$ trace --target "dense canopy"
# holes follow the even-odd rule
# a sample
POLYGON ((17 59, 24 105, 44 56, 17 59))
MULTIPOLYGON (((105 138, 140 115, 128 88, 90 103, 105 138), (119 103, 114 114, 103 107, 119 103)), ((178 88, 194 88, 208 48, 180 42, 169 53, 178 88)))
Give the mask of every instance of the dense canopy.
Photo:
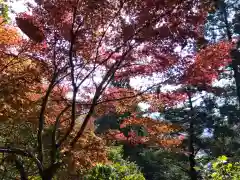
POLYGON ((240 2, 232 0, 37 0, 23 4, 25 12, 15 13, 16 4, 10 2, 0 1, 1 8, 0 23, 0 123, 0 178, 28 180, 32 179, 53 180, 97 179, 142 180, 162 180, 234 179, 238 178, 239 160, 239 105, 240 101, 239 48, 240 2))

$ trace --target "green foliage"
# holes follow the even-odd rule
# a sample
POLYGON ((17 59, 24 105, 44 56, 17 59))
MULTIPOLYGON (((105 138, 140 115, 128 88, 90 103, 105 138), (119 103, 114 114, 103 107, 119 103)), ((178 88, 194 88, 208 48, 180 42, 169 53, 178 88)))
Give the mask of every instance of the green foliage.
POLYGON ((9 21, 10 20, 9 13, 9 8, 7 4, 2 0, 0 0, 0 9, 1 7, 0 12, 2 14, 0 14, 4 19, 5 21, 9 21))
POLYGON ((116 163, 109 165, 99 164, 94 167, 85 178, 85 180, 107 180, 105 179, 114 180, 145 180, 144 176, 141 174, 134 163, 127 163, 125 164, 116 163))
POLYGON ((41 180, 41 177, 39 176, 32 176, 28 177, 30 180, 41 180))
POLYGON ((118 130, 120 129, 120 125, 122 121, 126 118, 130 116, 131 113, 127 112, 126 113, 120 114, 108 114, 103 116, 99 118, 94 122, 96 127, 95 132, 95 133, 99 134, 104 133, 110 129, 113 130, 118 130))
POLYGON ((108 157, 109 159, 110 160, 114 162, 118 162, 125 161, 123 158, 123 146, 114 146, 110 148, 109 149, 108 157))
POLYGON ((143 172, 145 178, 149 180, 188 180, 188 175, 186 171, 188 167, 187 157, 184 156, 184 155, 166 151, 162 149, 154 149, 141 147, 137 146, 138 147, 126 147, 124 148, 125 156, 129 156, 129 157, 131 161, 135 161, 138 166, 141 167, 141 171, 143 172))
MULTIPOLYGON (((29 176, 28 179, 31 180, 41 180, 43 179, 39 176, 29 176)), ((57 180, 56 177, 55 178, 54 176, 52 180, 57 180)))
POLYGON ((122 155, 123 149, 122 151, 122 146, 116 146, 118 147, 114 147, 110 148, 109 153, 109 159, 114 163, 112 164, 98 164, 92 169, 89 172, 85 177, 85 180, 107 180, 105 179, 114 180, 145 180, 144 176, 143 175, 140 171, 136 164, 123 159, 122 155))
POLYGON ((214 160, 215 161, 211 162, 210 171, 208 169, 205 174, 205 179, 220 180, 239 180, 240 178, 240 163, 238 162, 230 162, 226 156, 221 156, 214 160))

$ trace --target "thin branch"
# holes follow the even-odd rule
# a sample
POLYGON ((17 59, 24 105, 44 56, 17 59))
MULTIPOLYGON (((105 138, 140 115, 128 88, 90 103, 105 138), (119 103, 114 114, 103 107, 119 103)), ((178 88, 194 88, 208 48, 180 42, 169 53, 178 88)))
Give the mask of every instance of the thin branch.
POLYGON ((17 55, 10 53, 8 53, 4 52, 5 55, 9 56, 13 57, 12 58, 5 66, 1 68, 0 72, 4 71, 5 69, 16 64, 20 62, 22 60, 16 61, 18 62, 13 62, 14 60, 19 59, 19 56, 25 51, 28 44, 27 43, 17 55))
POLYGON ((70 107, 71 106, 66 106, 57 117, 55 123, 52 134, 52 145, 51 156, 51 160, 52 162, 50 163, 54 164, 56 160, 56 153, 58 146, 57 148, 56 137, 56 132, 60 122, 60 120, 62 116, 70 107))
POLYGON ((7 20, 3 20, 0 24, 1 25, 2 25, 7 22, 7 20))
MULTIPOLYGON (((57 147, 61 146, 61 144, 65 141, 72 131, 75 125, 76 111, 76 98, 79 85, 78 87, 76 84, 74 75, 75 71, 75 67, 73 61, 73 48, 76 38, 76 34, 74 32, 74 24, 76 17, 77 9, 77 5, 75 9, 74 7, 73 15, 73 19, 71 31, 71 41, 69 51, 69 62, 71 70, 71 78, 73 90, 72 104, 71 109, 71 121, 70 126, 62 139, 58 142, 57 147)), ((80 26, 81 25, 77 26, 80 27, 80 26)))
POLYGON ((121 4, 119 10, 118 10, 110 22, 106 29, 103 33, 98 44, 97 49, 96 55, 95 58, 95 62, 97 60, 99 53, 99 49, 106 34, 108 30, 112 24, 114 20, 115 20, 117 16, 121 11, 121 10, 123 7, 125 2, 124 2, 122 3, 121 4))
MULTIPOLYGON (((151 21, 147 22, 142 26, 135 31, 135 33, 134 33, 130 36, 129 37, 127 40, 117 47, 116 47, 114 51, 113 51, 100 63, 96 66, 94 66, 94 68, 90 71, 89 72, 81 81, 78 85, 80 87, 83 82, 85 82, 86 79, 101 65, 102 65, 110 59, 114 53, 118 52, 121 48, 125 46, 128 42, 129 41, 134 38, 134 36, 141 32, 141 30, 142 30, 147 27, 152 23, 156 22, 158 19, 163 17, 164 16, 159 16, 159 17, 151 21)), ((171 10, 169 10, 165 15, 171 12, 171 10)))

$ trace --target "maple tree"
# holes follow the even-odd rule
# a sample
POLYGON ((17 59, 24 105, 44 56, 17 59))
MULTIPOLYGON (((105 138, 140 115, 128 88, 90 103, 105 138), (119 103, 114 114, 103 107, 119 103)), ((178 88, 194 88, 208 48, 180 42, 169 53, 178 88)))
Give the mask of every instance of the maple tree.
MULTIPOLYGON (((217 79, 221 75, 230 72, 225 68, 231 66, 234 72, 234 76, 236 83, 236 87, 238 99, 239 99, 239 80, 238 63, 236 60, 237 58, 234 59, 233 54, 233 49, 236 49, 238 39, 233 38, 233 32, 231 29, 231 24, 228 19, 229 15, 229 9, 237 8, 238 4, 235 8, 234 2, 230 1, 220 1, 215 1, 215 5, 214 12, 210 12, 213 13, 220 14, 220 17, 217 19, 224 28, 223 32, 216 32, 215 29, 208 31, 216 35, 215 33, 219 33, 219 36, 225 40, 220 40, 216 41, 217 36, 210 38, 210 44, 206 43, 196 54, 195 60, 193 64, 189 68, 185 75, 181 77, 181 81, 186 84, 197 88, 197 90, 189 89, 188 96, 188 100, 190 105, 191 113, 189 129, 190 138, 189 139, 189 143, 192 147, 189 146, 189 151, 191 148, 191 154, 193 155, 195 151, 193 145, 196 138, 194 135, 194 129, 195 124, 193 121, 193 117, 196 116, 194 109, 192 105, 192 98, 194 95, 194 93, 203 91, 210 92, 218 96, 224 93, 226 95, 223 88, 217 88, 212 86, 213 81, 217 79)), ((195 163, 192 155, 191 161, 189 158, 192 169, 195 163)), ((216 20, 212 26, 218 26, 216 20)), ((211 16, 214 14, 210 14, 210 21, 212 21, 211 16)), ((192 172, 194 173, 194 169, 192 172)))
MULTIPOLYGON (((189 167, 188 172, 191 179, 196 179, 198 175, 194 168, 196 164, 195 155, 196 157, 196 151, 194 145, 196 139, 195 134, 195 123, 196 117, 195 111, 192 104, 192 99, 195 94, 202 91, 209 92, 218 95, 224 93, 222 88, 213 87, 212 84, 217 78, 219 74, 224 72, 227 65, 232 61, 230 53, 232 48, 234 47, 234 43, 226 41, 221 41, 214 44, 206 44, 198 49, 192 57, 189 58, 194 61, 186 61, 186 67, 184 73, 179 75, 176 81, 173 82, 174 86, 180 84, 181 86, 180 90, 179 88, 174 92, 163 94, 165 93, 156 93, 155 95, 151 94, 146 98, 151 106, 153 112, 158 112, 162 113, 166 110, 173 107, 173 105, 182 102, 187 101, 189 105, 190 111, 185 121, 189 122, 186 128, 188 135, 187 139, 188 143, 186 156, 188 156, 189 160, 189 167), (158 98, 164 101, 159 102, 158 98)), ((189 57, 185 58, 188 59, 189 57)), ((177 144, 176 140, 175 142, 177 144)))
MULTIPOLYGON (((39 97, 36 92, 28 94, 32 99, 40 97, 40 103, 36 106, 37 112, 37 158, 35 152, 30 152, 23 149, 2 147, 0 151, 21 156, 25 156, 34 160, 42 179, 51 180, 62 163, 55 154, 59 153, 63 156, 68 156, 74 152, 78 153, 79 142, 87 125, 92 117, 95 109, 98 105, 107 101, 103 95, 109 87, 109 83, 115 79, 129 78, 137 76, 150 77, 156 73, 168 75, 175 66, 184 66, 184 59, 174 51, 175 47, 186 45, 188 39, 197 39, 202 36, 202 29, 210 2, 184 0, 162 1, 142 1, 134 0, 104 1, 54 0, 37 1, 38 5, 32 8, 32 15, 20 14, 16 19, 18 27, 33 41, 23 53, 21 54, 44 65, 41 69, 40 83, 46 84, 47 88, 40 86, 40 94, 43 88, 44 95, 39 97), (45 150, 44 139, 45 131, 50 127, 54 128, 49 130, 52 138, 49 154, 45 150), (66 98, 66 91, 56 93, 56 88, 65 87, 72 92, 71 98, 66 98), (76 131, 77 115, 86 114, 80 127, 76 131), (61 127, 61 120, 65 120, 61 127)), ((145 91, 139 90, 125 94, 145 94, 147 98, 152 87, 145 87, 145 91)), ((152 86, 155 87, 164 82, 173 81, 174 75, 152 86)), ((116 101, 114 109, 121 103, 127 103, 119 101, 118 97, 112 97, 111 101, 116 101)), ((37 88, 32 83, 29 87, 37 88)), ((133 99, 134 104, 140 100, 133 99)), ((171 140, 164 143, 171 144, 171 140)))
MULTIPOLYGON (((189 88, 179 90, 181 93, 187 94, 188 98, 186 104, 182 104, 183 107, 172 107, 171 115, 173 119, 172 121, 182 123, 186 130, 187 137, 183 144, 187 150, 185 159, 181 162, 176 162, 175 157, 171 157, 175 163, 179 163, 180 172, 181 174, 185 173, 192 179, 196 179, 193 173, 201 178, 201 172, 196 168, 194 171, 194 162, 196 166, 203 163, 202 162, 218 156, 222 154, 226 154, 230 156, 236 161, 239 157, 238 153, 239 146, 237 141, 239 134, 235 127, 239 127, 238 107, 235 103, 235 86, 227 82, 226 86, 224 81, 233 78, 230 70, 224 67, 231 62, 230 49, 235 46, 235 38, 233 41, 234 43, 230 43, 225 40, 221 40, 218 42, 214 41, 216 37, 223 39, 228 36, 225 27, 224 19, 228 19, 230 28, 228 30, 229 32, 233 32, 231 20, 221 15, 215 15, 215 18, 222 20, 224 24, 216 24, 216 20, 213 18, 213 25, 218 28, 216 31, 215 37, 209 38, 208 36, 209 43, 205 43, 203 47, 197 47, 194 52, 195 56, 190 64, 189 68, 180 79, 180 84, 189 88), (220 88, 213 85, 213 81, 217 81, 220 79, 224 80, 220 88), (200 151, 208 154, 203 156, 203 158, 199 159, 198 154, 200 151), (196 104, 191 106, 191 105, 195 100, 196 104), (200 92, 205 91, 204 94, 200 92), (206 91, 211 93, 206 93, 206 91)), ((228 15, 232 17, 232 9, 238 7, 239 11, 239 2, 234 0, 232 1, 214 1, 221 3, 223 2, 227 4, 224 8, 227 8, 228 15)), ((154 166, 150 163, 157 163, 151 159, 146 163, 150 165, 146 172, 152 175, 152 172, 159 172, 160 167, 156 166, 158 170, 152 170, 154 166)), ((157 178, 153 175, 150 179, 165 179, 160 175, 169 173, 169 169, 173 168, 173 162, 170 162, 171 165, 160 174, 157 178)), ((140 156, 136 155, 137 159, 142 168, 148 167, 148 165, 142 165, 141 158, 140 156)), ((168 175, 166 179, 177 179, 174 172, 174 176, 170 178, 168 175)), ((160 115, 164 117, 166 112, 160 110, 160 115)), ((166 154, 164 151, 162 159, 166 158, 166 154)), ((139 153, 139 151, 134 151, 133 153, 139 153)), ((169 116, 165 118, 170 120, 169 116)), ((207 33, 212 33, 211 30, 207 33)), ((233 37, 237 35, 234 33, 233 37)), ((129 148, 127 151, 131 151, 129 148)), ((184 179, 189 179, 185 177, 184 179)))
POLYGON ((104 137, 108 140, 113 140, 121 143, 128 144, 132 146, 139 145, 143 145, 151 147, 161 148, 168 149, 166 148, 172 149, 178 147, 181 143, 182 140, 181 137, 172 136, 173 133, 177 134, 181 129, 181 127, 177 125, 173 125, 166 122, 157 122, 161 120, 156 120, 149 118, 139 117, 142 113, 138 106, 139 102, 144 102, 150 104, 151 110, 146 111, 149 113, 156 111, 156 108, 160 108, 164 109, 167 107, 169 108, 180 101, 185 99, 185 97, 178 93, 173 94, 167 93, 163 93, 159 94, 151 93, 138 94, 130 85, 125 85, 127 84, 126 80, 121 81, 114 81, 113 86, 104 93, 101 98, 102 103, 96 106, 94 114, 96 117, 96 123, 98 127, 96 130, 97 133, 104 134, 104 137), (158 107, 162 105, 165 107, 158 107), (105 116, 107 113, 108 117, 105 116))

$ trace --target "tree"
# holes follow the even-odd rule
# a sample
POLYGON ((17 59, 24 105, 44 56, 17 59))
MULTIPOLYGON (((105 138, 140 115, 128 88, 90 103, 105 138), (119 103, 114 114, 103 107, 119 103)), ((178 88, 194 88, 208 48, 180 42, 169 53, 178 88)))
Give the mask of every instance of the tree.
MULTIPOLYGON (((94 1, 90 0, 82 1, 75 0, 63 1, 45 0, 47 1, 38 1, 38 5, 32 8, 32 16, 21 14, 16 18, 18 26, 28 37, 34 41, 35 46, 29 48, 20 54, 45 65, 42 71, 43 77, 40 82, 48 85, 38 107, 37 130, 36 144, 38 148, 26 149, 12 146, 8 147, 2 146, 0 152, 28 158, 34 161, 39 175, 43 180, 49 180, 53 178, 59 168, 63 166, 63 157, 68 156, 78 149, 80 139, 83 135, 85 129, 93 115, 96 106, 107 101, 101 99, 102 95, 108 88, 113 78, 118 79, 133 77, 139 75, 143 77, 151 76, 155 73, 169 74, 178 63, 180 67, 182 58, 173 50, 176 46, 186 44, 187 39, 196 39, 201 36, 203 23, 209 6, 208 2, 186 0, 182 1, 175 0, 170 2, 129 0, 123 1, 94 1), (72 93, 71 98, 54 99, 55 89, 68 86, 72 93), (49 106, 56 103, 58 113, 51 115, 52 126, 48 124, 49 106), (51 142, 49 150, 44 143, 45 132, 50 131, 51 142), (75 129, 77 122, 77 115, 86 114, 80 128, 75 129), (65 118, 67 119, 61 124, 65 118)), ((137 90, 137 95, 147 93, 154 87, 173 79, 173 75, 167 79, 144 89, 137 90)), ((21 171, 21 178, 26 179, 26 172, 21 171)))
POLYGON ((235 42, 239 34, 237 32, 235 27, 236 27, 238 21, 237 18, 230 18, 233 14, 233 16, 237 16, 239 9, 240 6, 238 1, 230 0, 217 0, 215 4, 215 11, 214 11, 209 15, 208 22, 206 25, 206 37, 210 39, 215 39, 216 44, 219 40, 223 39, 226 41, 232 42, 235 45, 231 48, 233 49, 232 55, 232 63, 231 61, 230 65, 232 68, 236 85, 236 90, 238 98, 238 102, 240 97, 239 81, 239 77, 238 68, 239 64, 237 60, 236 55, 237 52, 235 47, 237 43, 235 42), (215 38, 212 38, 211 35, 215 35, 215 38))
MULTIPOLYGON (((238 106, 235 102, 239 90, 237 63, 237 56, 234 56, 235 52, 237 53, 237 42, 238 34, 235 27, 238 23, 237 18, 228 18, 231 16, 237 16, 239 8, 239 3, 234 1, 216 1, 216 10, 209 15, 208 21, 206 25, 206 37, 211 43, 219 44, 223 39, 225 42, 225 44, 232 44, 230 50, 234 48, 234 52, 231 53, 223 47, 220 48, 217 53, 225 53, 225 57, 230 55, 231 58, 229 62, 225 61, 222 61, 215 59, 219 62, 226 62, 225 67, 223 66, 219 72, 218 79, 220 81, 225 81, 228 83, 221 88, 224 90, 217 94, 215 94, 214 98, 211 98, 212 105, 208 106, 208 107, 212 106, 212 112, 210 111, 209 113, 215 114, 211 122, 209 123, 213 126, 209 128, 212 129, 213 136, 216 140, 213 144, 213 139, 209 138, 210 143, 206 146, 211 149, 209 156, 213 156, 215 158, 223 154, 227 154, 229 156, 233 156, 233 154, 238 154, 238 145, 237 141, 238 137, 238 133, 235 129, 238 125, 238 116, 239 110, 238 106), (236 83, 235 85, 231 82, 234 77, 236 83), (222 101, 221 105, 217 102, 222 101), (212 37, 213 33, 215 37, 212 37), (234 71, 232 75, 232 70, 234 71)), ((212 57, 218 57, 216 54, 212 57)), ((224 54, 221 55, 224 57, 224 54)))

